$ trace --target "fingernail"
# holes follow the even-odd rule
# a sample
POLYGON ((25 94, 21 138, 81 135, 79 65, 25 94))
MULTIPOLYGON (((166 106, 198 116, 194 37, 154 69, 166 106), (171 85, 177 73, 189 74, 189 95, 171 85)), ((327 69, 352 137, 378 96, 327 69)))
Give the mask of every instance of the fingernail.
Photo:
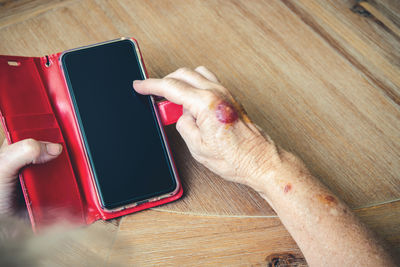
POLYGON ((133 86, 138 85, 142 83, 142 80, 134 80, 133 82, 133 86))
POLYGON ((48 154, 54 156, 56 156, 60 154, 62 150, 62 145, 53 143, 50 143, 46 144, 46 149, 48 154))

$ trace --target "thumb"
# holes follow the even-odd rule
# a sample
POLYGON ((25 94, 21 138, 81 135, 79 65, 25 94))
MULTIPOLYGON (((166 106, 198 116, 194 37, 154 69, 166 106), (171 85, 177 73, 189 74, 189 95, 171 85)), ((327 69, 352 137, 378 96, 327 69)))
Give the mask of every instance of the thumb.
POLYGON ((62 151, 62 146, 59 144, 51 143, 49 142, 37 141, 33 139, 26 139, 10 145, 3 144, 3 145, 0 149, 0 181, 3 180, 11 179, 17 176, 18 173, 21 168, 29 164, 33 164, 44 163, 49 161, 57 157, 62 151))

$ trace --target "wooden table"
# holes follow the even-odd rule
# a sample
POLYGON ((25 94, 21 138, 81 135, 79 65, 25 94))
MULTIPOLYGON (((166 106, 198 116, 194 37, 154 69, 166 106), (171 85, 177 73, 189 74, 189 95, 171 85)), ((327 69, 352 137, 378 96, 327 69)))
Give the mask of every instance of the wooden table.
MULTIPOLYGON (((184 0, 156 1, 98 1, 0 0, 0 54, 40 56, 124 36, 132 36, 138 39, 151 77, 162 77, 181 66, 194 67, 204 65, 214 71, 223 83, 245 107, 253 121, 262 127, 277 143, 301 156, 313 173, 349 204, 365 223, 391 244, 396 253, 400 252, 400 22, 400 4, 397 0, 279 1, 188 1, 184 0)), ((92 227, 103 227, 106 240, 95 248, 82 245, 81 249, 98 252, 108 264, 121 262, 139 266, 172 264, 177 265, 267 265, 276 255, 292 254, 300 265, 304 263, 301 252, 268 204, 249 188, 224 181, 194 161, 174 127, 169 126, 167 131, 185 191, 184 197, 176 202, 106 223, 96 223, 92 227)), ((79 249, 64 252, 79 259, 79 249)))

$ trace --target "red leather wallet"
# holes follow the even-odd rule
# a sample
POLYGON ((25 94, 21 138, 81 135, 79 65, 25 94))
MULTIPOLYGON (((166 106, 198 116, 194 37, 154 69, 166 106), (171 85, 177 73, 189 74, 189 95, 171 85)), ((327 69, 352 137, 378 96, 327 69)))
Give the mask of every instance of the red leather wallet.
MULTIPOLYGON (((26 138, 33 138, 37 140, 54 142, 62 144, 63 152, 58 158, 45 164, 29 165, 22 170, 19 177, 29 216, 34 230, 38 230, 57 221, 64 220, 77 224, 89 224, 99 219, 105 220, 117 217, 173 201, 181 197, 183 192, 180 184, 177 194, 157 201, 146 203, 119 211, 111 212, 102 209, 98 200, 89 164, 85 152, 79 129, 79 125, 76 121, 65 80, 59 62, 60 52, 49 56, 39 57, 0 56, 0 117, 8 142, 13 143, 26 138)), ((182 113, 182 106, 167 101, 157 103, 160 118, 164 125, 175 123, 182 113)))

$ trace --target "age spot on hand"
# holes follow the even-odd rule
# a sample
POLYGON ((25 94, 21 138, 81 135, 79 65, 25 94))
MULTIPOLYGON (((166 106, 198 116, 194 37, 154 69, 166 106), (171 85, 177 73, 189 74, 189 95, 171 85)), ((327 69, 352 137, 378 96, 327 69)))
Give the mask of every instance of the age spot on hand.
POLYGON ((219 121, 226 124, 231 124, 237 121, 238 119, 238 114, 235 108, 229 103, 225 101, 221 101, 217 106, 216 109, 216 116, 219 121))
POLYGON ((335 198, 333 196, 327 195, 326 197, 325 195, 325 200, 328 202, 336 202, 335 198))
POLYGON ((331 206, 332 205, 336 204, 337 202, 336 198, 330 195, 326 195, 320 194, 318 196, 319 201, 331 206))
POLYGON ((283 193, 288 193, 290 190, 291 192, 292 186, 289 182, 288 184, 286 184, 283 191, 285 192, 283 193))

